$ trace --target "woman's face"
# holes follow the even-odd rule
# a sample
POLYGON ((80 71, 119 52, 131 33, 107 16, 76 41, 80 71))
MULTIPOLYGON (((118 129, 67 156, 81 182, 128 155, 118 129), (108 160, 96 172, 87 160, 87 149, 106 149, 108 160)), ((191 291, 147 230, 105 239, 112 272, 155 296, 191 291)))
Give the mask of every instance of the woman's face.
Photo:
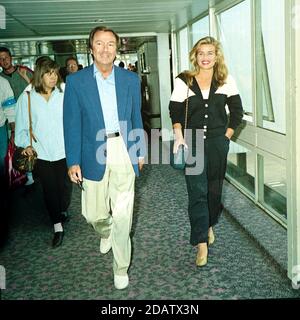
POLYGON ((55 70, 52 70, 44 74, 42 79, 43 81, 43 85, 45 90, 48 91, 52 91, 52 90, 56 85, 58 80, 58 76, 55 70))
POLYGON ((217 58, 216 54, 216 50, 214 45, 210 44, 204 44, 199 46, 197 53, 197 62, 200 68, 201 69, 205 70, 209 70, 213 68, 216 62, 216 58, 217 58))

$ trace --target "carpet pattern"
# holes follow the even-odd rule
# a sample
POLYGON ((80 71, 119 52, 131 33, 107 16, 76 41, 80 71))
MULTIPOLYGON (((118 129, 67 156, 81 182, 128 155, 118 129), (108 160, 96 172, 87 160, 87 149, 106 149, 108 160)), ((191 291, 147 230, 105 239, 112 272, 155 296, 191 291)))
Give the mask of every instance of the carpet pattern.
MULTIPOLYGON (((62 246, 56 249, 51 249, 52 228, 41 199, 38 185, 29 192, 19 189, 12 195, 12 214, 8 239, 0 254, 0 264, 6 268, 6 289, 2 291, 2 300, 42 299, 57 300, 75 299, 88 300, 159 300, 163 299, 214 300, 300 298, 300 291, 292 288, 291 282, 272 260, 243 230, 239 225, 232 220, 229 213, 225 211, 215 229, 216 240, 209 250, 208 264, 202 268, 195 267, 196 249, 189 244, 189 234, 190 230, 187 212, 187 196, 184 177, 182 173, 173 169, 167 165, 146 165, 140 178, 136 180, 136 194, 132 232, 132 262, 129 272, 130 282, 129 287, 124 290, 116 290, 113 285, 112 260, 112 251, 105 255, 99 254, 99 239, 91 226, 86 223, 80 212, 80 191, 74 186, 72 201, 69 211, 71 220, 65 225, 65 238, 62 246)), ((225 197, 231 196, 224 190, 225 197)))

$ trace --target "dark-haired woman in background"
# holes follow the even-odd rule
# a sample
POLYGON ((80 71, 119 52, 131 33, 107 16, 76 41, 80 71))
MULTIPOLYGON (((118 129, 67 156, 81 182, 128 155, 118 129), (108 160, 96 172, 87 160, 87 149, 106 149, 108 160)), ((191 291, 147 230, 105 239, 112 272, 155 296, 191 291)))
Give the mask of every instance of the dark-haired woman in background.
MULTIPOLYGON (((65 155, 63 128, 63 99, 64 95, 61 85, 61 79, 59 73, 59 67, 51 58, 42 59, 37 63, 32 82, 32 89, 29 91, 31 104, 32 129, 36 142, 33 140, 33 147, 39 156, 33 172, 34 178, 40 180, 42 187, 46 206, 52 222, 54 226, 54 236, 52 240, 52 247, 57 247, 61 245, 63 240, 64 232, 62 223, 67 219, 67 209, 70 203, 72 186, 67 174, 67 169, 65 155)), ((30 146, 28 111, 28 97, 27 92, 24 92, 17 101, 16 112, 15 145, 26 148, 24 152, 29 154, 33 152, 30 146)))
POLYGON ((182 131, 184 125, 186 100, 188 91, 188 106, 187 129, 191 129, 193 140, 192 146, 187 146, 194 155, 196 151, 194 142, 197 129, 203 130, 204 146, 204 168, 201 174, 193 175, 185 174, 189 201, 188 211, 191 227, 190 243, 198 248, 196 266, 203 266, 207 264, 208 245, 212 244, 215 238, 212 227, 217 223, 223 207, 221 203, 222 186, 225 175, 229 143, 234 131, 241 122, 243 115, 242 103, 234 79, 228 73, 220 43, 212 37, 206 37, 199 40, 194 46, 189 55, 194 70, 182 72, 176 79, 169 107, 175 136, 174 153, 178 150, 179 145, 186 145, 182 131), (225 108, 227 104, 229 109, 229 120, 225 108))

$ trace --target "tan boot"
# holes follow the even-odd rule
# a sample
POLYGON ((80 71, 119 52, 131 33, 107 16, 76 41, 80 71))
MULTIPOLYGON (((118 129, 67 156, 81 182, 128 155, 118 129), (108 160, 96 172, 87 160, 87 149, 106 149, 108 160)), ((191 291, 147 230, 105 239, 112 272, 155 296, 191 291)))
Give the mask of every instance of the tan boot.
POLYGON ((212 245, 214 243, 215 239, 215 237, 212 227, 210 227, 208 233, 208 245, 212 245))
POLYGON ((207 264, 208 256, 208 250, 207 243, 199 243, 198 246, 198 250, 196 260, 196 265, 200 267, 205 266, 207 264), (203 252, 206 252, 205 256, 204 254, 203 256, 203 252))

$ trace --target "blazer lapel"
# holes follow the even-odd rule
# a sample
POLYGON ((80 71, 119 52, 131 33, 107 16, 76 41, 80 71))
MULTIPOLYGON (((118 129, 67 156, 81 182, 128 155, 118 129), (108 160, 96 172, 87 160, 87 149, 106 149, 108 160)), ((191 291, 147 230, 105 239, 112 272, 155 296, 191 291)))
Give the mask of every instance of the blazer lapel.
POLYGON ((83 86, 86 93, 87 91, 89 104, 88 110, 89 109, 93 110, 96 115, 97 115, 99 123, 100 123, 103 128, 105 127, 103 113, 100 99, 96 79, 94 75, 94 65, 92 64, 87 75, 87 80, 86 78, 84 82, 83 80, 83 86))
POLYGON ((114 66, 115 78, 115 86, 117 102, 119 121, 125 120, 126 111, 128 95, 128 83, 124 78, 121 71, 119 67, 114 66))

